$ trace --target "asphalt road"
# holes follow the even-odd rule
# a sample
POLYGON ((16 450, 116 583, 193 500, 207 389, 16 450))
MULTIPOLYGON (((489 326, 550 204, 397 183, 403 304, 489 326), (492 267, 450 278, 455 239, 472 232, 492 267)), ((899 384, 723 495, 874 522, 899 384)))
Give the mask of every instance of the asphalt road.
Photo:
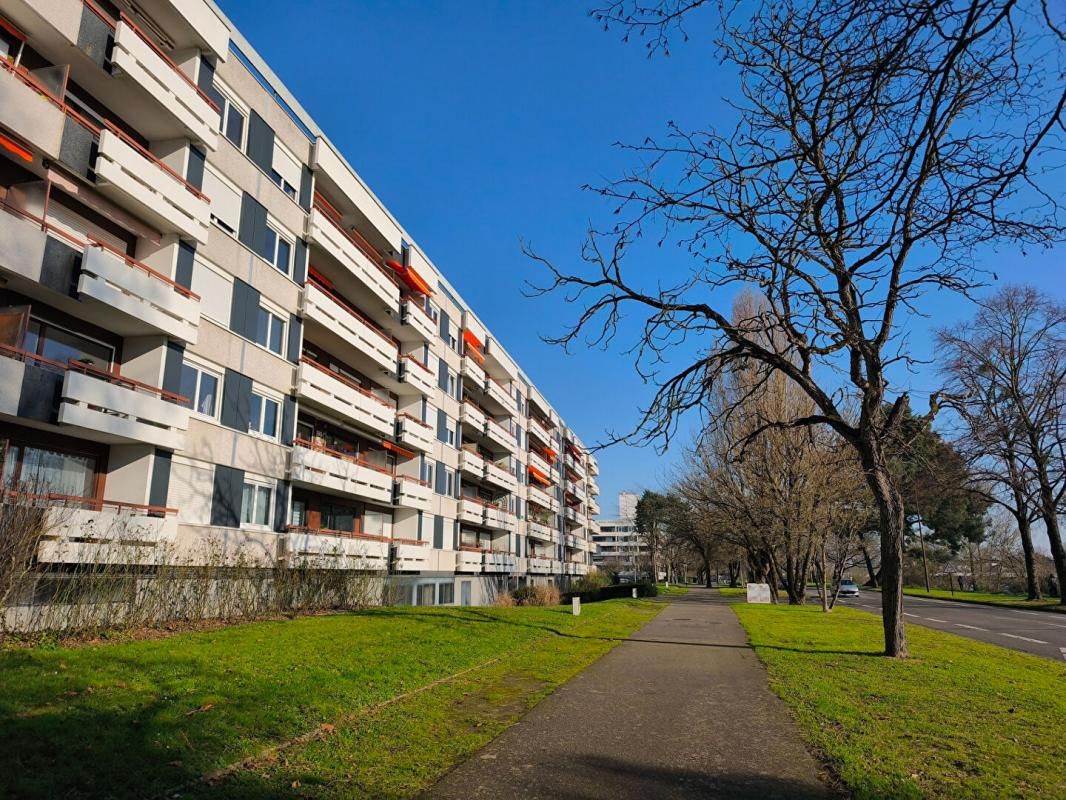
MULTIPOLYGON (((906 596, 904 602, 905 614, 907 622, 954 633, 973 639, 1062 661, 1066 659, 1066 614, 980 605, 906 596)), ((881 598, 879 593, 862 591, 858 599, 840 599, 841 604, 881 614, 881 598)))

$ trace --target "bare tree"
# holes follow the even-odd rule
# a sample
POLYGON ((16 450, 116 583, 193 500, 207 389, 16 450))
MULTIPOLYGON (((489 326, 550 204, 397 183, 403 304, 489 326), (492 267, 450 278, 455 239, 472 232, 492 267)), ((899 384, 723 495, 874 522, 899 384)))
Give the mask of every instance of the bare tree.
MULTIPOLYGON (((1026 478, 1035 485, 1036 504, 1044 523, 1060 587, 1066 580, 1066 553, 1061 536, 1059 513, 1066 489, 1066 464, 1063 457, 1066 449, 1066 307, 1047 298, 1030 287, 1006 287, 983 304, 973 320, 938 335, 945 352, 945 369, 951 380, 951 402, 963 418, 971 435, 1001 461, 1014 499, 1004 503, 1015 515, 1027 554, 1030 596, 1034 596, 1035 575, 1029 526, 1030 506, 1026 478)), ((1066 605, 1066 592, 1059 593, 1066 605)))
MULTIPOLYGON (((739 359, 759 365, 764 376, 782 373, 810 398, 816 410, 775 427, 828 426, 856 451, 879 512, 885 653, 907 655, 902 608, 904 517, 901 497, 888 468, 884 443, 910 402, 890 376, 912 363, 900 321, 935 290, 966 294, 980 283, 976 250, 994 241, 1047 245, 1063 237, 1054 198, 1040 189, 1046 155, 1061 137, 1066 88, 1061 80, 1062 40, 1040 0, 765 0, 740 21, 722 13, 715 30, 722 61, 740 73, 740 97, 724 105, 739 119, 731 130, 685 130, 671 124, 668 139, 627 147, 643 165, 595 190, 615 206, 616 223, 588 233, 582 271, 564 270, 527 248, 549 271, 538 292, 559 291, 581 307, 576 321, 553 342, 609 346, 631 308, 644 318, 643 331, 633 344, 638 371, 658 389, 634 429, 607 441, 656 442, 666 447, 686 411, 701 410, 712 387, 739 359), (736 284, 754 287, 768 302, 752 319, 734 322, 724 304, 736 284), (672 275, 657 265, 642 241, 680 244, 691 263, 686 275, 672 275), (690 359, 677 346, 696 338, 700 355, 690 359), (645 267, 630 270, 630 253, 645 267)), ((592 13, 601 23, 644 34, 660 50, 701 2, 695 0, 620 0, 592 13)))

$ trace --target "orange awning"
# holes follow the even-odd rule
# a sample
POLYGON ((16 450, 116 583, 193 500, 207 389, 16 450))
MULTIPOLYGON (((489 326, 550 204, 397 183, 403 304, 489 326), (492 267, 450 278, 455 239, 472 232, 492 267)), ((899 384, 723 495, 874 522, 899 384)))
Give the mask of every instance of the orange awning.
POLYGON ((542 472, 537 468, 530 465, 528 469, 529 474, 538 482, 546 486, 551 485, 551 480, 542 472))
POLYGON ((480 351, 483 347, 482 343, 474 333, 468 329, 464 329, 463 336, 464 340, 467 344, 480 351))
POLYGON ((382 440, 380 445, 385 449, 407 458, 412 458, 416 455, 414 452, 407 450, 392 442, 388 441, 382 440))
POLYGON ((551 448, 545 448, 546 459, 550 462, 554 462, 558 455, 557 451, 551 448))
POLYGON ((28 163, 32 163, 33 159, 33 152, 7 136, 0 135, 0 147, 10 152, 28 163))
POLYGON ((404 283, 413 291, 425 295, 433 295, 433 290, 429 285, 412 267, 403 265, 399 262, 395 260, 387 260, 386 265, 393 270, 404 283))

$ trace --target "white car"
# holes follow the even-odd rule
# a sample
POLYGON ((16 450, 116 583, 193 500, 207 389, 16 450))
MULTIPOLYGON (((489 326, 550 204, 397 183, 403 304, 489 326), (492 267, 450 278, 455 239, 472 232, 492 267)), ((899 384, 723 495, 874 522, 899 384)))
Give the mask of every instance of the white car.
POLYGON ((838 597, 843 598, 847 597, 856 598, 859 596, 859 588, 855 582, 849 578, 845 578, 841 580, 838 591, 838 597))

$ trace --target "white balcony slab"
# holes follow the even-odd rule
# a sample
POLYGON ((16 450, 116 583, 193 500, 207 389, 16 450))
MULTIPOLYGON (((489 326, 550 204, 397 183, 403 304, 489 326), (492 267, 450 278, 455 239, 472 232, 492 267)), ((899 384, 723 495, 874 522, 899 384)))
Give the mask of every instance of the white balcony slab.
POLYGON ((470 356, 464 356, 461 365, 461 373, 464 378, 464 385, 483 391, 487 380, 486 374, 483 368, 470 356))
POLYGON ((430 317, 418 303, 412 300, 407 300, 402 303, 401 314, 402 326, 399 336, 404 341, 413 341, 434 342, 438 337, 438 330, 436 325, 430 317))
POLYGON ((373 539, 329 534, 324 532, 304 531, 289 531, 284 538, 284 551, 288 565, 320 569, 338 569, 380 572, 388 569, 389 542, 373 539))
POLYGON ((462 448, 459 452, 458 466, 460 471, 470 476, 480 480, 484 477, 485 467, 485 460, 478 454, 462 448))
POLYGON ((392 475, 335 455, 298 445, 292 448, 290 471, 290 477, 293 482, 320 488, 387 505, 392 503, 393 479, 392 475))
POLYGON ((437 388, 433 373, 420 362, 412 358, 399 358, 401 382, 401 394, 417 394, 429 397, 433 397, 437 388))
POLYGON ((482 571, 483 555, 480 550, 459 550, 455 552, 455 571, 458 573, 479 573, 482 571))
POLYGON ((499 404, 512 416, 517 415, 517 403, 512 393, 507 389, 495 381, 490 379, 487 383, 487 392, 490 397, 499 404))
POLYGON ((58 420, 61 425, 75 426, 87 430, 89 437, 107 441, 141 442, 172 450, 183 449, 189 414, 188 408, 165 400, 157 395, 70 369, 64 376, 58 420))
POLYGON ((399 415, 398 438, 401 444, 422 452, 432 452, 435 437, 432 427, 409 416, 399 415))
POLYGON ((343 380, 307 362, 303 362, 299 365, 297 379, 297 392, 300 397, 330 410, 345 418, 387 437, 391 437, 395 429, 396 413, 394 408, 363 392, 343 380))
POLYGON ((527 572, 530 574, 545 575, 552 574, 552 563, 551 559, 545 558, 529 557, 527 560, 527 572))
POLYGON ((458 507, 458 519, 463 522, 480 526, 484 524, 485 510, 485 506, 470 499, 459 500, 458 507))
POLYGON ((307 236, 312 243, 321 247, 340 263, 382 303, 394 312, 399 307, 400 293, 398 286, 388 279, 380 269, 349 239, 336 226, 320 209, 313 208, 308 219, 307 236))
POLYGON ((529 537, 543 541, 550 542, 556 539, 555 533, 548 525, 532 520, 527 520, 526 525, 526 532, 529 537))
POLYGON ((484 461, 484 479, 490 483, 509 492, 516 491, 518 486, 516 477, 505 468, 491 461, 484 461))
POLYGON ((117 255, 100 247, 88 246, 85 251, 77 288, 80 298, 105 304, 131 322, 141 322, 145 327, 147 332, 160 332, 190 344, 196 344, 200 315, 200 299, 180 291, 172 284, 124 260, 117 255))
POLYGON ((559 502, 555 497, 539 487, 529 483, 527 486, 527 500, 553 512, 559 510, 559 502))
MULTIPOLYGON (((345 343, 373 361, 388 373, 395 371, 398 352, 396 344, 362 319, 350 312, 315 284, 309 282, 304 289, 302 304, 304 314, 309 320, 325 326, 331 333, 343 339, 345 343)), ((334 354, 339 358, 344 359, 344 354, 339 352, 334 354)))
POLYGON ((535 452, 531 450, 527 454, 528 464, 534 467, 551 479, 555 477, 555 471, 549 463, 545 459, 535 452))
POLYGON ((121 19, 116 26, 112 56, 113 74, 121 78, 128 78, 140 87, 158 103, 160 113, 170 115, 180 128, 175 132, 200 143, 211 150, 216 150, 218 141, 217 127, 219 112, 211 106, 207 99, 179 69, 163 57, 139 35, 137 31, 121 19))
POLYGON ((485 526, 497 530, 513 531, 517 524, 517 520, 514 514, 504 508, 498 508, 491 506, 485 506, 484 522, 485 526))
POLYGON ((3 111, 0 121, 1 125, 51 159, 58 158, 63 132, 65 115, 59 107, 9 70, 0 68, 0 107, 3 111))
POLYGON ((418 510, 428 513, 432 512, 433 506, 433 490, 431 486, 417 479, 406 476, 396 476, 395 504, 402 508, 409 508, 418 510))
POLYGON ((468 402, 464 402, 461 406, 460 411, 460 418, 461 422, 468 425, 476 430, 483 431, 486 425, 486 416, 479 408, 468 402))
POLYGON ((178 38, 181 47, 194 45, 213 54, 221 61, 226 61, 229 54, 229 28, 210 3, 205 0, 165 0, 157 4, 153 4, 152 11, 157 22, 178 38))
POLYGON ((164 233, 176 233, 203 244, 207 242, 210 224, 209 201, 204 196, 193 193, 183 182, 128 144, 112 131, 106 129, 100 132, 98 156, 94 168, 97 185, 101 192, 147 220, 164 233))
POLYGON ((425 544, 403 543, 394 543, 393 548, 393 563, 395 571, 408 572, 415 572, 433 569, 435 560, 434 556, 440 552, 433 550, 425 544))
POLYGON ((483 553, 483 570, 487 573, 509 573, 515 571, 517 564, 517 560, 515 556, 511 554, 487 551, 483 553))
POLYGON ((489 440, 495 444, 513 454, 517 454, 518 450, 516 436, 501 424, 489 419, 485 429, 485 433, 489 440))
POLYGON ((44 526, 45 533, 38 547, 38 560, 44 563, 58 563, 77 564, 100 563, 131 565, 158 565, 172 562, 174 558, 172 546, 177 534, 177 517, 173 514, 163 516, 150 515, 139 509, 114 508, 90 509, 71 507, 51 507, 46 510, 44 526))
POLYGON ((36 282, 40 281, 46 244, 48 237, 40 224, 11 212, 0 210, 0 269, 36 282))

